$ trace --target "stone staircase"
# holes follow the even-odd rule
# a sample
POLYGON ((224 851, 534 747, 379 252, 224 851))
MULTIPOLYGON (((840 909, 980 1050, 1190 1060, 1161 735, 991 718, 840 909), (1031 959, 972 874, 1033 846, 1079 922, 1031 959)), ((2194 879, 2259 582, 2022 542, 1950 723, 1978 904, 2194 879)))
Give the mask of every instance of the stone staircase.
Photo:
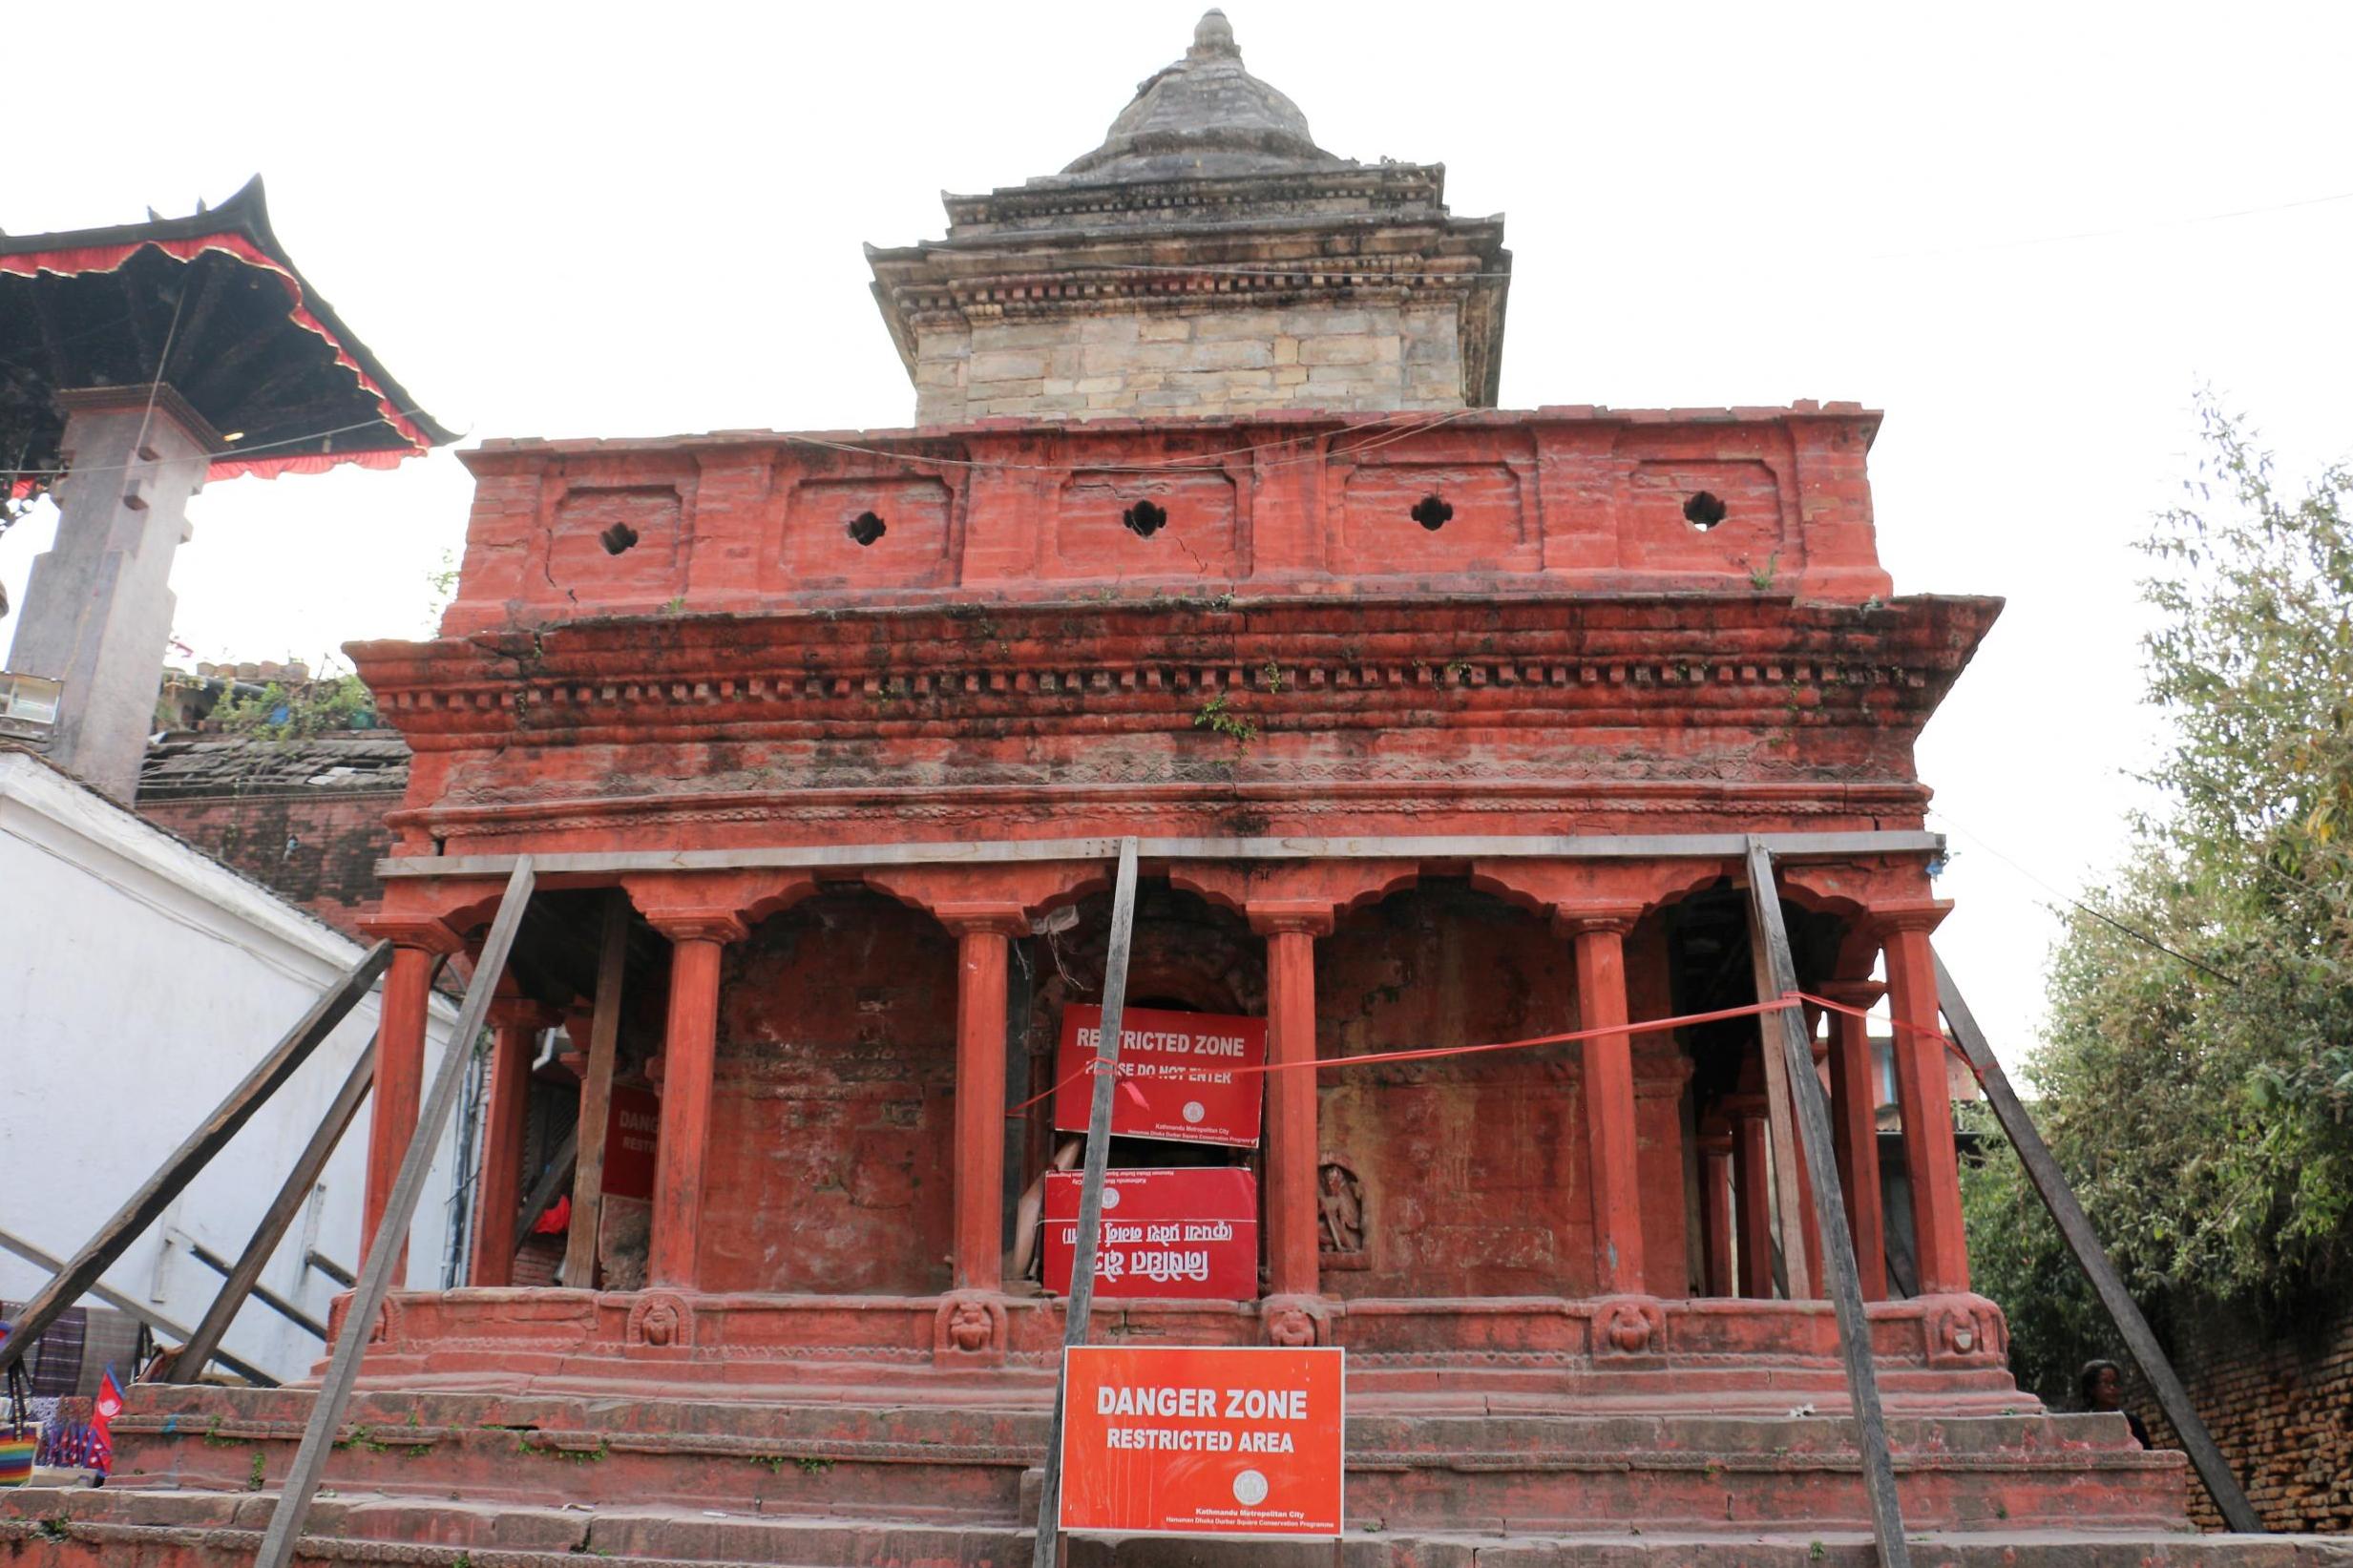
MULTIPOLYGON (((631 1563, 856 1564, 864 1568, 1007 1568, 1027 1563, 1048 1411, 1025 1391, 1007 1398, 975 1389, 837 1390, 836 1397, 770 1404, 650 1397, 618 1391, 515 1394, 362 1390, 310 1519, 304 1555, 312 1560, 451 1568, 578 1568, 582 1556, 631 1563)), ((1859 1459, 1845 1420, 1811 1414, 1596 1411, 1538 1394, 1380 1393, 1352 1390, 1346 1536, 1337 1545, 1159 1538, 1073 1539, 1064 1559, 1075 1567, 1234 1562, 1515 1568, 1522 1563, 1731 1566, 1871 1562, 1859 1459)), ((2133 1446, 2120 1418, 2033 1413, 1896 1417, 1888 1423, 1916 1563, 2016 1568, 2353 1564, 2353 1544, 2196 1536, 2186 1531, 2183 1458, 2133 1446)), ((307 1391, 140 1387, 119 1424, 116 1476, 104 1490, 30 1488, 0 1495, 0 1537, 22 1568, 108 1563, 187 1568, 250 1560, 302 1432, 307 1391)))

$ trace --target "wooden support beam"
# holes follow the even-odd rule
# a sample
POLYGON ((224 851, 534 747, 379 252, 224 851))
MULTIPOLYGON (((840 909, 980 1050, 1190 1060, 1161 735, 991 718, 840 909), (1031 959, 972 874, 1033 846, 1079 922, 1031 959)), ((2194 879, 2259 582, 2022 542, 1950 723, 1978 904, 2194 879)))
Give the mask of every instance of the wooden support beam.
MULTIPOLYGON (((137 1319, 159 1336, 185 1342, 189 1330, 107 1286, 102 1281, 93 1283, 86 1294, 137 1319)), ((0 1229, 0 1245, 37 1266, 54 1271, 64 1266, 58 1259, 22 1238, 0 1229)), ((224 1351, 215 1350, 210 1359, 262 1388, 279 1388, 279 1382, 259 1368, 224 1351)), ((32 1341, 12 1332, 11 1340, 22 1339, 28 1347, 32 1341)))
POLYGON ((593 1288, 600 1236, 601 1193, 631 908, 625 893, 617 889, 606 893, 587 1059, 580 1088, 575 1133, 577 1154, 569 1233, 561 1284, 572 1288, 593 1288))
MULTIPOLYGON (((1943 852, 1943 835, 1921 830, 1857 831, 1846 832, 1743 834, 1384 836, 1142 839, 1137 842, 1140 860, 1291 861, 1334 859, 1712 859, 1738 862, 1752 837, 1759 837, 1779 861, 1837 860, 1883 855, 1930 855, 1943 852)), ((725 849, 558 852, 533 858, 539 875, 606 875, 640 872, 789 868, 859 868, 935 864, 986 865, 1111 859, 1126 840, 1097 837, 1057 840, 955 841, 725 849)), ((374 864, 379 878, 485 878, 508 875, 517 859, 512 855, 419 856, 385 857, 374 864)))
POLYGON ((428 1179, 436 1146, 449 1120, 535 882, 531 860, 526 856, 515 866, 473 972, 459 1014, 388 1202, 384 1218, 366 1259, 328 1367, 257 1556, 255 1568, 288 1568, 355 1383, 371 1329, 389 1293, 428 1179))
POLYGON ((314 1248, 305 1253, 305 1265, 324 1273, 347 1290, 356 1285, 356 1276, 337 1262, 314 1248))
MULTIPOLYGON (((1768 1015, 1792 1093, 1829 1289, 1838 1326, 1880 1568, 1909 1568, 1909 1558, 1877 1382, 1869 1325, 1852 1243, 1844 1223, 1828 1101, 1815 1074, 1811 1047, 1800 1009, 1786 1009, 1768 1015)), ((1780 907, 1771 855, 1761 841, 1752 841, 1747 856, 1752 930, 1765 954, 1760 1000, 1793 994, 1799 986, 1780 907)), ((1790 1237, 1784 1243, 1793 1272, 1801 1265, 1803 1240, 1790 1237)))
MULTIPOLYGON (((1767 1110, 1768 1153, 1771 1169, 1775 1240, 1775 1271, 1785 1300, 1809 1300, 1816 1296, 1809 1257, 1799 1167, 1801 1156, 1794 1104, 1794 1071, 1812 1079, 1811 1049, 1804 1053, 1802 1068, 1794 1067, 1780 1044, 1788 1013, 1759 1015, 1759 1040, 1767 1110)), ((1781 994, 1772 958, 1772 932, 1781 926, 1777 889, 1773 881, 1769 852, 1758 846, 1749 857, 1750 875, 1756 874, 1758 855, 1765 855, 1766 880, 1762 893, 1752 888, 1750 932, 1755 998, 1763 1002, 1781 994), (1756 911, 1770 904, 1774 921, 1768 927, 1756 911)))
POLYGON ((258 1277, 307 1199, 372 1087, 377 1045, 373 1037, 358 1058, 268 1209, 264 1213, 235 1265, 226 1271, 225 1283, 173 1366, 170 1381, 194 1382, 242 1308, 246 1291, 258 1290, 258 1277))
MULTIPOLYGON (((245 1286, 243 1294, 268 1307, 323 1342, 327 1338, 327 1326, 281 1295, 257 1282, 245 1286)), ((235 1265, 192 1236, 182 1233, 178 1237, 192 1257, 229 1282, 235 1265)))
POLYGON ((200 1123, 65 1266, 29 1302, 18 1315, 15 1331, 0 1344, 0 1372, 12 1366, 58 1315, 85 1293, 306 1060, 369 991, 391 960, 391 945, 379 942, 325 992, 295 1025, 200 1123))
POLYGON ((1988 1103, 2074 1258, 2111 1318, 2227 1525, 2234 1533, 2259 1534, 2264 1528, 2108 1255, 2048 1148, 2018 1097, 1939 954, 1933 959, 1941 1008, 1985 1092, 1988 1103))
MULTIPOLYGON (((1094 1078, 1071 1289, 1066 1310, 1064 1349, 1087 1345, 1098 1256, 1118 1056, 1123 1028, 1138 878, 1138 841, 1121 840, 1103 995, 1098 1064, 1094 1078)), ((1058 1376, 1033 1553, 1033 1568, 1055 1568, 1061 1555, 1059 1523, 1064 1401, 1066 1392, 1066 1353, 1058 1376)))

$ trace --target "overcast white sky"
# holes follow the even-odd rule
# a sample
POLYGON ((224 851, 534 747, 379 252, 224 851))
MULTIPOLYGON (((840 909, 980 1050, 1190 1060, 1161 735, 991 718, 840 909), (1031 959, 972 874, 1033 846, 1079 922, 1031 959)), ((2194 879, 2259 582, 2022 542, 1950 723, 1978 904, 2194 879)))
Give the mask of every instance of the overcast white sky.
MULTIPOLYGON (((2009 609, 1925 737, 1919 761, 1955 844, 1943 949, 2009 1058, 2038 1024, 2051 896, 2111 860, 2152 719, 2139 703, 2135 541, 2192 462, 2192 392, 2206 384, 2253 417, 2294 472, 2352 453, 2353 6, 1429 5, 1229 0, 1248 66, 1303 107, 1321 144, 1344 156, 1445 161, 1457 213, 1507 213, 1515 265, 1502 401, 1651 407, 1859 399, 1889 414, 1872 459, 1881 554, 1902 593, 1999 593, 2009 609)), ((9 53, 86 94, 71 105, 20 92, 0 148, 0 226, 20 234, 179 215, 264 174, 275 227, 307 275, 426 408, 471 438, 903 426, 914 398, 869 296, 860 242, 905 243, 942 230, 937 192, 981 190, 1053 171, 1093 145, 1142 77, 1181 53, 1199 10, 1191 4, 830 7, 670 5, 50 6, 11 13, 9 53)), ((200 657, 311 659, 350 638, 424 633, 429 574, 462 539, 470 483, 446 450, 398 470, 221 482, 198 498, 176 573, 179 638, 200 657)), ((53 528, 42 516, 0 537, 0 580, 14 599, 53 528)))

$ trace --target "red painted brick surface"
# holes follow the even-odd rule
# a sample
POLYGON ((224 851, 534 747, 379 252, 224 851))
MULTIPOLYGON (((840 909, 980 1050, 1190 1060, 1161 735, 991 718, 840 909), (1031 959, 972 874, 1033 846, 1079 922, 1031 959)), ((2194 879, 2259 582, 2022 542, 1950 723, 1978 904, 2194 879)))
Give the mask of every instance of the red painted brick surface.
POLYGON ((721 1291, 920 1292, 946 1288, 953 1202, 952 1138, 955 1052, 956 946, 928 916, 878 896, 850 892, 820 896, 764 922, 729 950, 722 977, 719 1044, 699 1263, 702 1287, 721 1291))

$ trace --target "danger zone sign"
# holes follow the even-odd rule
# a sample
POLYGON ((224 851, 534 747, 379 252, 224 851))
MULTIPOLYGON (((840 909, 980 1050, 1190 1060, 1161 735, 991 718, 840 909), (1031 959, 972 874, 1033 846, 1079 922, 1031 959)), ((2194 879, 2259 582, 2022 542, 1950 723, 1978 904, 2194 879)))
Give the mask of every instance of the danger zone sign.
POLYGON ((1344 1350, 1334 1348, 1281 1348, 1077 1347, 1066 1350, 1061 1525, 1067 1531, 1272 1537, 1336 1537, 1343 1517, 1344 1350))

